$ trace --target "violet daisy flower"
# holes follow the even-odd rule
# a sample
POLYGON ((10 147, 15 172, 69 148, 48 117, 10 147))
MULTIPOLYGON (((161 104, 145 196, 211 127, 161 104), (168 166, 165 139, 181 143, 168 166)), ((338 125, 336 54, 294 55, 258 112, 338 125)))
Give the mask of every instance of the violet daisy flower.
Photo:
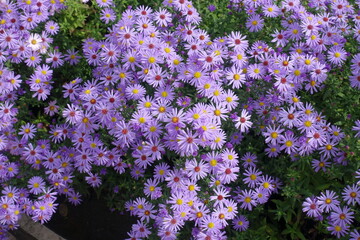
POLYGON ((360 234, 355 228, 350 234, 350 239, 348 240, 358 240, 360 238, 360 234))
POLYGON ((346 60, 347 56, 346 57, 347 52, 342 48, 337 46, 333 46, 328 52, 328 58, 329 62, 335 65, 340 65, 346 60))
POLYGON ((103 10, 102 8, 101 15, 100 20, 101 20, 107 24, 110 22, 115 21, 116 17, 116 14, 113 9, 109 8, 104 8, 103 10))
POLYGON ((354 216, 354 212, 349 210, 351 209, 345 205, 343 208, 339 207, 335 207, 335 208, 332 213, 331 211, 330 217, 331 221, 332 222, 337 225, 344 226, 348 224, 349 226, 353 221, 354 216))
POLYGON ((215 196, 211 196, 210 199, 212 201, 214 201, 215 199, 214 207, 218 206, 222 208, 223 207, 226 200, 226 198, 230 196, 228 190, 222 186, 218 186, 214 191, 215 196))
POLYGON ((163 218, 163 224, 164 228, 170 231, 174 231, 178 232, 182 227, 185 224, 183 220, 180 219, 175 217, 175 216, 168 215, 163 218))
POLYGON ((227 42, 229 47, 233 47, 235 51, 243 51, 247 49, 248 47, 248 42, 245 37, 240 34, 240 32, 231 32, 230 37, 229 35, 228 40, 227 42))
POLYGON ((322 208, 320 208, 319 202, 316 198, 312 198, 308 197, 309 198, 306 198, 302 205, 303 207, 303 212, 306 212, 307 216, 316 218, 317 217, 321 216, 322 210, 323 212, 322 208))
POLYGON ((179 135, 178 136, 178 147, 177 152, 179 152, 181 156, 190 155, 191 155, 200 148, 198 146, 199 141, 197 133, 193 133, 190 131, 181 131, 179 135))
POLYGON ((217 174, 218 176, 220 181, 225 184, 227 184, 231 182, 236 180, 238 176, 237 175, 238 171, 239 173, 239 167, 230 167, 230 165, 228 164, 222 164, 221 166, 220 164, 217 174))
POLYGON ((241 113, 241 116, 234 120, 235 123, 236 121, 235 127, 240 129, 241 132, 245 132, 254 124, 250 121, 249 121, 251 117, 248 112, 247 110, 243 109, 241 113))
POLYGON ((323 156, 322 157, 321 155, 320 160, 314 159, 312 161, 312 168, 313 168, 315 172, 319 172, 317 171, 323 170, 324 173, 327 169, 327 167, 331 166, 331 164, 328 160, 328 159, 323 156))
POLYGON ((355 126, 352 127, 353 132, 354 131, 357 131, 357 134, 356 132, 355 137, 359 137, 360 139, 360 120, 356 120, 355 122, 355 126))
POLYGON ((245 231, 249 226, 249 222, 245 216, 241 215, 240 216, 234 219, 233 220, 233 228, 238 231, 245 231))
POLYGON ((35 176, 30 179, 29 178, 28 185, 29 190, 30 188, 30 193, 37 194, 35 195, 42 193, 44 189, 45 185, 45 184, 44 180, 41 177, 35 176))
POLYGON ((51 35, 53 35, 57 34, 59 30, 59 26, 56 22, 52 21, 48 21, 45 26, 45 31, 51 35))
POLYGON ((260 176, 261 176, 262 172, 259 170, 253 167, 249 167, 249 168, 245 170, 244 176, 246 176, 247 177, 243 179, 244 183, 248 185, 249 187, 253 188, 258 184, 260 176))
POLYGON ((254 192, 253 190, 241 190, 239 195, 237 198, 237 202, 242 205, 240 206, 242 209, 246 209, 250 211, 257 205, 257 203, 254 197, 253 198, 254 192))
POLYGON ((256 32, 260 31, 263 27, 264 26, 263 21, 263 19, 258 14, 254 14, 249 17, 247 23, 246 21, 246 26, 249 30, 251 32, 256 32))
POLYGON ((70 65, 76 65, 80 60, 80 56, 76 55, 78 54, 78 51, 76 51, 73 49, 68 49, 66 54, 64 56, 64 60, 69 62, 70 65))
POLYGON ((343 200, 349 205, 353 205, 353 207, 356 203, 360 204, 360 186, 353 184, 352 186, 348 185, 344 190, 342 194, 343 200))
POLYGON ((209 172, 208 167, 203 160, 200 160, 198 163, 195 158, 192 160, 187 160, 185 164, 185 168, 190 179, 191 179, 195 181, 199 180, 207 176, 208 172, 209 172))
POLYGON ((31 139, 35 136, 36 129, 35 125, 28 123, 26 124, 22 126, 21 126, 20 130, 18 134, 21 135, 22 135, 22 139, 26 140, 31 139))
POLYGON ((328 228, 327 226, 327 230, 331 232, 331 234, 335 235, 338 239, 339 238, 346 235, 347 233, 348 235, 349 227, 348 225, 340 225, 332 223, 331 224, 328 228))
POLYGON ((222 228, 221 224, 218 218, 213 216, 207 215, 203 217, 201 222, 200 227, 206 231, 206 233, 210 233, 210 234, 214 233, 218 233, 220 232, 220 228, 222 228))

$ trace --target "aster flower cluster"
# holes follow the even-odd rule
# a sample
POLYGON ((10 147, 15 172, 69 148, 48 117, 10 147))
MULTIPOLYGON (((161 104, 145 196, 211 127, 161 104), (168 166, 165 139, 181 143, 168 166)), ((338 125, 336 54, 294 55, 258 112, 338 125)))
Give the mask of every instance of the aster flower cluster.
POLYGON ((321 221, 325 219, 328 224, 327 230, 332 234, 338 238, 348 235, 350 233, 351 239, 356 239, 360 237, 360 235, 356 229, 354 229, 350 232, 350 228, 353 223, 356 228, 356 224, 354 223, 356 210, 359 206, 360 202, 360 188, 359 184, 352 184, 354 185, 349 185, 344 188, 341 194, 341 198, 333 191, 327 190, 319 195, 321 196, 311 197, 307 198, 303 204, 303 210, 308 217, 316 218, 314 219, 321 221))
POLYGON ((25 83, 30 85, 30 89, 33 93, 33 97, 42 100, 46 99, 50 92, 51 88, 52 71, 49 67, 55 67, 54 55, 49 51, 52 40, 50 36, 59 31, 56 23, 49 20, 52 15, 64 8, 62 1, 0 1, 0 123, 0 164, 1 168, 0 181, 2 185, 0 201, 1 210, 0 214, 1 230, 0 239, 6 238, 6 230, 18 228, 17 221, 23 213, 42 223, 50 219, 56 208, 57 204, 55 203, 57 192, 47 184, 45 178, 38 176, 31 176, 23 187, 12 186, 12 180, 19 177, 23 163, 8 158, 8 154, 21 156, 22 160, 36 168, 40 166, 44 155, 49 155, 49 144, 45 146, 43 141, 39 141, 39 145, 34 146, 31 142, 36 136, 36 126, 28 122, 15 131, 15 125, 18 120, 16 116, 18 112, 17 100, 24 92, 21 86, 25 83), (27 81, 8 66, 24 63, 29 68, 29 72, 34 72, 27 81), (34 29, 45 22, 45 30, 40 33, 35 33, 34 29), (43 57, 47 58, 45 62, 53 65, 41 64, 43 57), (18 132, 19 139, 15 133, 18 132))
MULTIPOLYGON (((352 5, 342 0, 341 6, 319 1, 310 2, 320 13, 316 15, 308 11, 297 1, 283 1, 278 5, 272 1, 233 1, 250 15, 246 25, 250 32, 262 31, 265 18, 281 18, 283 28, 273 32, 273 42, 258 41, 252 42, 241 32, 231 32, 228 36, 212 39, 207 32, 199 28, 201 17, 189 0, 164 1, 162 7, 157 10, 144 6, 126 10, 116 23, 115 4, 112 0, 96 1, 101 10, 101 19, 105 24, 113 23, 102 41, 87 38, 82 45, 83 57, 93 69, 93 78, 89 80, 78 77, 64 84, 62 89, 63 97, 68 100, 67 106, 61 106, 55 101, 50 101, 44 111, 50 117, 57 117, 57 122, 49 126, 48 139, 39 136, 37 126, 30 122, 22 124, 15 129, 19 108, 16 104, 21 84, 27 84, 33 93, 32 97, 40 101, 47 100, 53 87, 53 70, 62 66, 67 61, 71 66, 79 62, 76 51, 70 50, 65 55, 51 46, 52 38, 59 30, 59 25, 48 17, 64 7, 59 1, 2 2, 0 40, 0 95, 0 151, 20 157, 20 163, 0 154, 0 179, 4 183, 17 176, 24 163, 40 173, 28 179, 27 188, 3 187, 0 218, 5 230, 15 228, 20 213, 26 213, 37 221, 46 222, 56 209, 56 195, 64 195, 74 204, 80 204, 80 195, 72 185, 74 176, 81 175, 90 186, 97 188, 106 180, 98 169, 112 168, 119 174, 129 171, 133 179, 144 179, 144 196, 127 202, 126 208, 140 219, 129 233, 130 239, 146 238, 153 232, 150 226, 156 229, 156 234, 162 239, 175 239, 187 221, 193 225, 193 235, 198 239, 226 239, 225 227, 231 223, 234 230, 245 231, 250 224, 245 215, 257 206, 266 202, 272 194, 277 192, 281 184, 279 179, 267 175, 256 165, 257 156, 240 148, 247 136, 258 134, 267 146, 265 150, 266 157, 275 158, 281 155, 289 155, 294 161, 303 156, 314 156, 313 167, 315 171, 326 170, 332 164, 347 164, 346 153, 339 145, 345 134, 337 127, 329 123, 311 104, 301 101, 300 91, 307 91, 312 94, 321 90, 331 68, 341 68, 349 56, 345 50, 346 39, 351 33, 359 41, 358 32, 353 31, 359 24, 352 5), (25 63, 33 72, 25 82, 20 76, 5 66, 7 62, 11 64, 25 63), (30 31, 44 22, 45 30, 40 33, 30 31)), ((331 222, 345 229, 351 222, 351 215, 345 222, 335 218, 338 212, 351 210, 343 208, 334 200, 335 207, 320 207, 319 202, 325 196, 334 197, 332 191, 323 196, 307 199, 303 209, 310 217, 319 217, 324 211, 334 216, 331 222)), ((359 53, 351 59, 352 76, 359 75, 359 53)), ((351 85, 356 88, 357 77, 351 77, 351 85)))
POLYGON ((281 23, 282 29, 278 29, 272 34, 273 40, 277 47, 284 48, 290 47, 290 52, 285 56, 286 66, 289 71, 284 74, 289 75, 294 84, 304 82, 306 91, 317 92, 326 78, 326 72, 332 67, 341 67, 351 55, 351 64, 352 75, 349 80, 352 87, 359 89, 359 54, 352 55, 345 50, 345 45, 348 41, 347 39, 354 38, 359 44, 360 40, 359 23, 358 1, 353 5, 346 0, 336 1, 311 1, 305 6, 298 0, 290 0, 282 1, 277 5, 275 1, 269 0, 259 0, 255 1, 239 0, 231 0, 229 5, 233 10, 240 11, 248 15, 248 20, 246 24, 250 32, 257 32, 262 30, 264 20, 276 19, 281 18, 281 23), (296 59, 304 61, 302 64, 296 64, 296 59), (294 57, 291 62, 288 57, 294 57))
POLYGON ((171 170, 169 165, 164 164, 156 165, 154 172, 154 178, 147 180, 144 189, 144 193, 148 198, 140 198, 126 203, 126 207, 131 214, 139 217, 141 221, 134 225, 128 236, 138 238, 150 236, 149 224, 156 226, 157 235, 162 239, 174 239, 187 222, 194 222, 192 232, 196 239, 226 239, 224 229, 231 221, 233 229, 243 231, 248 228, 249 222, 245 216, 239 213, 244 210, 252 211, 254 207, 267 201, 272 193, 277 193, 281 184, 279 180, 263 174, 256 166, 256 155, 247 152, 240 160, 231 147, 220 154, 212 152, 202 156, 199 162, 195 159, 187 160, 184 169, 171 170), (228 185, 231 182, 235 181, 242 186, 233 191, 228 185), (210 179, 210 184, 204 185, 203 179, 210 179), (244 170, 240 171, 238 167, 231 167, 240 165, 239 159, 244 170), (236 178, 241 171, 243 176, 241 180, 236 178), (162 194, 170 188, 169 196, 162 194), (139 226, 144 227, 144 231, 139 231, 139 226))

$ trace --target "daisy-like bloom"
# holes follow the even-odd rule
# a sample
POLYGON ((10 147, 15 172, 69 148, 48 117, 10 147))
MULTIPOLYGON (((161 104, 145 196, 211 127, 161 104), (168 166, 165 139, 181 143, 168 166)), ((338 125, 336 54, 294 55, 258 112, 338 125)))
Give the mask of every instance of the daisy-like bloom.
POLYGON ((244 168, 253 167, 255 168, 256 167, 257 157, 255 154, 248 152, 246 153, 245 153, 243 157, 240 159, 244 162, 242 164, 244 168))
POLYGON ((188 130, 186 131, 181 131, 177 138, 178 138, 178 148, 177 152, 179 152, 181 156, 191 155, 199 149, 198 144, 200 140, 198 137, 197 133, 192 133, 192 132, 188 130))
POLYGON ((104 8, 103 10, 102 8, 101 15, 100 20, 101 20, 106 24, 108 24, 110 22, 115 21, 116 17, 116 14, 113 9, 109 8, 104 8))
POLYGON ((270 196, 269 191, 268 191, 265 189, 261 187, 260 188, 256 188, 253 193, 253 197, 259 204, 263 204, 267 202, 270 196))
POLYGON ((96 0, 97 4, 98 2, 99 7, 103 8, 104 7, 109 7, 113 5, 113 1, 111 0, 96 0))
POLYGON ((267 5, 266 4, 263 8, 263 15, 264 13, 265 17, 269 17, 273 18, 278 16, 280 12, 280 10, 278 6, 274 4, 269 3, 271 4, 267 5))
POLYGON ((342 194, 343 200, 349 205, 353 205, 353 207, 356 203, 359 204, 360 204, 360 186, 353 184, 352 186, 348 185, 344 190, 342 194))
POLYGON ((38 52, 33 51, 29 51, 24 57, 26 58, 25 62, 27 65, 27 66, 31 67, 35 67, 40 64, 41 58, 38 52))
POLYGON ((319 29, 319 24, 316 18, 303 18, 302 21, 302 25, 301 23, 302 30, 306 36, 311 36, 313 34, 317 34, 317 33, 319 29))
POLYGON ((245 132, 254 124, 250 121, 249 121, 251 117, 246 109, 243 109, 241 113, 241 116, 236 118, 232 121, 236 122, 235 127, 239 129, 240 129, 241 132, 245 132))
POLYGON ((315 218, 321 216, 322 211, 323 211, 319 204, 319 200, 315 199, 317 198, 313 198, 307 197, 309 198, 306 198, 302 205, 303 207, 303 212, 306 212, 307 216, 315 218))
POLYGON ((284 30, 278 31, 280 30, 276 30, 274 34, 270 35, 275 38, 270 42, 275 42, 277 47, 285 47, 288 42, 288 41, 285 36, 286 32, 284 30))
POLYGON ((360 234, 356 229, 354 230, 350 233, 350 239, 348 240, 358 240, 360 238, 360 234))
POLYGON ((350 225, 353 221, 354 216, 354 212, 350 211, 350 208, 346 206, 342 207, 344 208, 339 207, 335 207, 335 209, 331 212, 330 217, 331 220, 334 224, 342 226, 349 224, 350 225))
POLYGON ((26 140, 27 141, 28 139, 32 139, 35 135, 36 129, 35 125, 28 123, 26 124, 22 126, 21 126, 20 130, 18 134, 21 135, 22 135, 22 139, 26 140))
POLYGON ((265 149, 266 154, 270 157, 277 157, 281 151, 280 146, 279 144, 275 144, 275 145, 270 144, 268 148, 265 149))
POLYGON ((118 47, 111 43, 108 45, 107 45, 101 49, 101 51, 100 56, 102 61, 108 64, 110 63, 114 63, 118 60, 120 53, 118 47))
POLYGON ((351 61, 351 71, 354 73, 360 73, 360 53, 359 53, 355 55, 351 61))
POLYGON ((325 193, 321 193, 321 194, 318 198, 317 196, 319 206, 325 213, 329 212, 339 206, 338 196, 336 196, 336 193, 332 191, 328 190, 326 190, 325 193))
POLYGON ((222 151, 221 156, 222 160, 223 158, 223 163, 229 164, 229 166, 234 167, 238 165, 238 154, 234 151, 236 150, 229 148, 231 149, 226 149, 222 151))
POLYGON ((312 161, 312 168, 313 168, 315 172, 317 172, 321 170, 324 172, 326 172, 327 168, 332 165, 331 164, 328 160, 328 159, 323 156, 322 157, 321 155, 320 160, 314 159, 312 161))
POLYGON ((48 34, 53 35, 57 34, 59 30, 59 26, 56 22, 52 21, 48 21, 45 25, 45 30, 48 34))
POLYGON ((152 165, 152 164, 155 160, 155 158, 151 156, 149 152, 145 152, 144 150, 136 150, 132 153, 132 157, 136 158, 135 159, 135 162, 136 166, 140 167, 144 169, 148 168, 147 167, 152 165))
POLYGON ((1 117, 4 121, 8 121, 9 120, 16 115, 18 109, 14 108, 14 104, 9 102, 10 101, 5 101, 1 103, 0 104, 0 119, 1 117))
POLYGON ((331 234, 335 235, 338 238, 342 237, 348 234, 349 230, 349 226, 347 225, 340 225, 332 223, 331 224, 331 225, 327 227, 327 230, 331 232, 331 234))
POLYGON ((285 150, 286 153, 289 154, 297 152, 298 148, 298 143, 297 139, 294 135, 293 132, 288 132, 284 135, 283 135, 279 143, 281 144, 281 146, 280 150, 285 150))
POLYGON ((30 193, 35 194, 39 194, 43 192, 45 186, 45 182, 44 181, 41 177, 35 176, 30 179, 29 178, 28 185, 29 190, 30 188, 30 193))
POLYGON ((225 188, 221 186, 218 186, 214 191, 215 195, 210 197, 210 200, 213 201, 215 200, 214 207, 218 206, 222 208, 223 207, 226 200, 226 197, 229 197, 229 191, 225 188))
POLYGON ((202 218, 200 226, 206 233, 215 234, 220 232, 220 229, 222 226, 218 218, 210 215, 207 215, 202 218))
POLYGON ((137 223, 137 224, 132 225, 132 230, 135 234, 136 238, 147 238, 151 233, 151 232, 148 227, 144 222, 138 220, 137 223))
POLYGON ((257 14, 252 14, 248 19, 246 23, 246 27, 248 28, 250 32, 257 32, 261 30, 263 28, 264 24, 263 25, 264 20, 257 14))
POLYGON ((244 183, 248 185, 249 187, 253 188, 259 183, 259 179, 261 176, 262 172, 254 167, 249 167, 249 168, 245 170, 244 176, 246 176, 247 177, 243 179, 244 183))
POLYGON ((70 65, 76 65, 80 60, 80 56, 78 56, 78 51, 76 51, 73 49, 68 49, 65 55, 64 56, 64 60, 69 62, 70 65))
POLYGON ((43 41, 40 35, 36 33, 32 33, 32 35, 31 33, 27 42, 28 46, 33 50, 31 51, 36 51, 40 49, 41 48, 41 44, 43 41))
POLYGON ((207 176, 208 172, 209 172, 208 167, 208 165, 202 160, 201 159, 198 163, 195 158, 191 160, 187 160, 185 164, 185 168, 190 179, 197 181, 207 176))
POLYGON ((175 169, 176 170, 172 170, 168 171, 167 176, 166 174, 165 181, 167 182, 167 186, 170 188, 175 189, 182 189, 184 186, 185 177, 182 171, 175 169))
POLYGON ((241 69, 237 67, 233 66, 232 68, 227 71, 226 75, 226 79, 230 80, 229 81, 229 84, 232 85, 233 88, 238 89, 242 87, 242 86, 245 82, 245 76, 242 72, 242 69, 241 69))
POLYGON ((229 47, 233 47, 234 49, 234 51, 245 51, 248 47, 248 42, 245 37, 240 34, 240 32, 231 32, 230 36, 228 38, 227 43, 229 47))
POLYGON ((237 107, 238 106, 238 102, 239 98, 238 97, 233 91, 229 89, 230 90, 225 91, 223 95, 224 97, 223 105, 230 111, 237 107))
POLYGON ((252 78, 257 79, 261 79, 263 76, 266 70, 265 69, 262 65, 258 64, 252 64, 250 65, 249 65, 247 70, 248 76, 250 76, 252 78))
MULTIPOLYGON (((360 179, 360 173, 360 169, 354 173, 356 174, 355 178, 360 179)), ((360 185, 360 180, 357 182, 357 185, 360 185)))
POLYGON ((354 131, 357 131, 356 135, 355 133, 355 137, 356 137, 360 138, 360 120, 356 120, 355 122, 355 126, 352 127, 353 132, 354 131))
POLYGON ((133 84, 135 85, 127 86, 125 92, 126 92, 126 96, 131 99, 135 100, 139 100, 139 99, 143 98, 146 93, 146 91, 144 87, 139 84, 133 84))
POLYGON ((236 180, 238 176, 237 175, 238 171, 239 173, 239 167, 230 167, 229 164, 221 164, 219 167, 217 174, 221 183, 227 184, 231 182, 236 180))
POLYGON ((161 26, 167 27, 169 23, 170 23, 172 19, 171 18, 171 14, 165 9, 160 8, 160 9, 153 14, 155 22, 160 26, 163 27, 161 26))
POLYGON ((270 192, 274 189, 273 182, 274 182, 273 178, 267 175, 263 175, 265 176, 260 176, 259 179, 258 184, 257 182, 258 187, 259 187, 266 190, 268 193, 272 193, 270 192))
POLYGON ((328 140, 324 145, 324 146, 319 147, 320 152, 325 158, 334 157, 338 154, 338 150, 340 150, 336 147, 335 147, 337 144, 337 142, 332 139, 330 141, 328 140))
POLYGON ((136 165, 131 169, 131 172, 130 173, 133 178, 137 180, 140 178, 144 177, 145 170, 142 168, 136 165))
POLYGON ((253 196, 254 194, 253 190, 249 189, 251 190, 241 190, 239 194, 236 198, 237 202, 242 205, 240 206, 242 209, 246 209, 250 211, 251 211, 253 207, 254 207, 258 204, 253 196))
POLYGON ((354 88, 360 89, 360 73, 356 73, 358 74, 351 75, 349 79, 350 81, 350 85, 354 88))
POLYGON ((328 52, 328 58, 329 62, 335 65, 342 65, 345 60, 346 60, 347 56, 346 57, 347 52, 342 48, 338 46, 333 46, 328 52))
POLYGON ((195 204, 194 204, 191 209, 190 220, 194 220, 195 224, 195 226, 199 226, 199 225, 201 222, 203 217, 208 215, 210 211, 206 205, 200 202, 195 204))
POLYGON ((249 226, 249 222, 245 216, 241 215, 240 216, 234 219, 233 218, 232 224, 233 222, 233 228, 238 231, 243 231, 247 230, 247 229, 249 226))
POLYGON ((274 127, 267 127, 265 132, 263 132, 264 137, 266 137, 265 141, 266 143, 270 143, 274 145, 277 144, 282 135, 280 134, 285 130, 278 127, 272 126, 274 127))
POLYGON ((71 203, 75 206, 79 205, 82 202, 80 193, 74 191, 70 191, 68 195, 68 199, 70 203, 71 203))
POLYGON ((177 217, 169 215, 166 216, 162 218, 164 219, 162 221, 164 229, 171 231, 178 232, 183 226, 185 224, 183 220, 177 217))
POLYGON ((55 99, 54 101, 50 101, 49 104, 49 106, 44 109, 45 113, 49 115, 49 116, 53 116, 54 114, 58 113, 58 108, 60 107, 56 105, 57 101, 55 99))
POLYGON ((326 136, 324 131, 320 129, 321 130, 314 129, 316 130, 310 130, 306 135, 309 140, 308 141, 309 144, 315 148, 317 148, 321 146, 325 145, 326 141, 326 136))
POLYGON ((64 62, 62 58, 64 57, 62 56, 61 52, 55 50, 54 52, 50 52, 48 58, 46 58, 46 63, 50 64, 51 62, 51 66, 54 68, 56 68, 62 66, 64 62))
POLYGON ((72 104, 71 105, 67 104, 67 108, 64 109, 62 113, 62 114, 66 121, 72 124, 75 124, 81 121, 81 117, 82 113, 79 108, 79 107, 72 104))
POLYGON ((202 51, 199 52, 199 61, 201 61, 203 65, 203 69, 207 69, 208 70, 215 66, 215 65, 220 63, 221 62, 221 58, 215 51, 210 53, 207 52, 202 50, 202 51))
POLYGON ((156 66, 151 69, 150 69, 148 74, 145 78, 145 81, 155 88, 159 86, 162 87, 164 87, 166 83, 167 77, 168 79, 168 75, 161 67, 157 66, 156 66))

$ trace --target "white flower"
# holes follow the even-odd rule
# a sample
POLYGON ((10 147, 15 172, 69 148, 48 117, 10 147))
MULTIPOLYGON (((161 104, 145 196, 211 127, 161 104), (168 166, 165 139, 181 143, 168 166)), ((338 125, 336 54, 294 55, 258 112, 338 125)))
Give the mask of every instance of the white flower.
POLYGON ((35 33, 36 34, 31 34, 27 42, 28 42, 28 46, 34 51, 39 50, 41 48, 41 44, 39 44, 43 42, 43 41, 40 35, 35 33))

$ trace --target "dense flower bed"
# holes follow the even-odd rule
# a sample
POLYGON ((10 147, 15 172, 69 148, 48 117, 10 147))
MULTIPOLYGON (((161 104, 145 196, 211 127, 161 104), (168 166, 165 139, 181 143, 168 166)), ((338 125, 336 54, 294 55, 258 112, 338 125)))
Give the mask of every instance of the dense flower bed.
MULTIPOLYGON (((82 202, 77 187, 79 177, 95 188, 100 188, 108 179, 107 171, 131 175, 134 181, 144 179, 143 195, 128 201, 125 208, 140 219, 129 232, 130 240, 157 236, 163 239, 176 239, 182 231, 190 231, 195 239, 224 239, 230 230, 244 231, 249 227, 248 214, 259 206, 266 203, 273 194, 278 194, 283 182, 276 176, 271 176, 262 169, 266 162, 286 157, 294 161, 310 161, 314 172, 330 172, 338 166, 347 165, 356 171, 359 167, 359 160, 343 143, 347 134, 352 139, 360 136, 360 120, 355 121, 354 126, 345 132, 331 122, 309 102, 302 101, 302 93, 310 95, 323 91, 331 73, 348 68, 350 86, 360 90, 360 56, 358 49, 360 31, 359 0, 351 4, 346 1, 310 1, 307 7, 299 1, 233 1, 229 7, 246 15, 245 32, 231 31, 225 36, 214 38, 200 28, 201 16, 191 2, 186 0, 165 1, 159 9, 142 6, 124 11, 116 22, 116 4, 110 0, 96 1, 101 12, 100 20, 109 25, 108 32, 102 40, 85 39, 80 49, 52 45, 54 36, 61 33, 58 25, 51 16, 64 8, 63 2, 38 0, 0 2, 0 19, 0 150, 2 190, 0 220, 3 232, 16 227, 21 212, 42 223, 48 221, 56 209, 57 195, 65 195, 74 205, 82 202), (80 76, 67 76, 68 80, 58 79, 56 75, 63 68, 76 68, 82 60, 92 69, 91 80, 80 76), (46 107, 38 112, 47 117, 27 116, 29 108, 23 105, 24 100, 46 102, 46 107), (264 145, 260 152, 251 149, 254 137, 264 145), (53 119, 49 126, 33 119, 53 119), (263 39, 252 37, 258 32, 265 34, 263 39), (349 41, 357 47, 348 46, 349 41), (60 94, 64 99, 55 98, 60 94)), ((355 224, 359 219, 357 207, 360 203, 360 184, 353 178, 352 183, 340 189, 312 192, 313 196, 303 196, 302 210, 308 216, 327 224, 327 230, 336 237, 351 236, 353 240, 360 237, 355 224)), ((360 177, 358 170, 354 177, 360 177)))

